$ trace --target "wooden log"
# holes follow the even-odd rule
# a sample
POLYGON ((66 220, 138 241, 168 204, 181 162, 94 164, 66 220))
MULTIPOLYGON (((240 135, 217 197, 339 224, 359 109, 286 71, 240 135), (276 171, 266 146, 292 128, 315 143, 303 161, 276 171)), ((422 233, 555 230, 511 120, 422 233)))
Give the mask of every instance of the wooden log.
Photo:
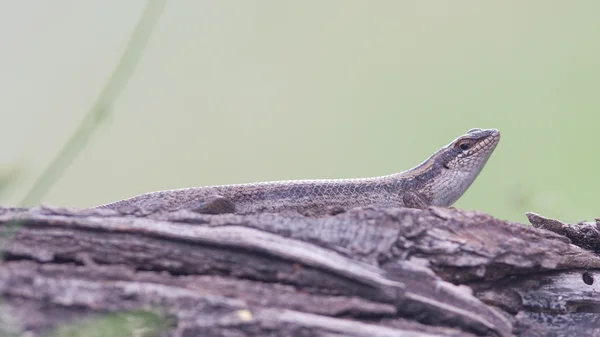
POLYGON ((100 314, 144 309, 157 311, 175 320, 166 334, 177 336, 533 336, 600 333, 600 323, 593 313, 600 311, 594 274, 600 272, 600 258, 593 252, 575 245, 565 235, 521 224, 502 221, 483 213, 434 207, 426 210, 404 209, 357 209, 335 215, 313 218, 291 213, 243 215, 205 215, 182 211, 145 217, 123 216, 109 210, 99 210, 40 207, 29 209, 0 208, 0 226, 6 230, 15 221, 20 223, 18 231, 1 245, 5 260, 0 267, 0 289, 4 310, 13 313, 20 330, 40 335, 61 324, 100 314))

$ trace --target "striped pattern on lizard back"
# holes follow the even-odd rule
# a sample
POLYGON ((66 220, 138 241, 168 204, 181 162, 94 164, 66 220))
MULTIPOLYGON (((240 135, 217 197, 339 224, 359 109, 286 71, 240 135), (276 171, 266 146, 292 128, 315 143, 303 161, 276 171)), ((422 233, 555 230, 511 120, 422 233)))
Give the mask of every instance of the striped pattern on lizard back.
MULTIPOLYGON (((376 205, 382 207, 403 206, 402 197, 398 190, 400 185, 394 175, 380 177, 351 179, 295 180, 198 187, 146 193, 132 198, 100 206, 99 208, 117 209, 123 213, 151 213, 163 211, 174 211, 182 209, 201 210, 206 205, 214 202, 215 198, 221 197, 231 202, 234 208, 232 212, 243 214, 261 212, 277 212, 285 210, 294 210, 304 214, 320 214, 327 213, 340 209, 346 209, 363 206, 376 205)), ((215 210, 200 213, 228 213, 215 210)))

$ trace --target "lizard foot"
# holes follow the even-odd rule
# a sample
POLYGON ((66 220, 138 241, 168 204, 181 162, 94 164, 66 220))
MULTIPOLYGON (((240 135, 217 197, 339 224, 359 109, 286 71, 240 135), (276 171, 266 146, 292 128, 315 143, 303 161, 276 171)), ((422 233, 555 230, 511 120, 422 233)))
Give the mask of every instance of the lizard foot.
POLYGON ((230 200, 224 197, 219 195, 214 195, 216 196, 209 197, 201 201, 191 208, 191 210, 198 213, 207 214, 218 214, 235 213, 235 204, 230 200))
POLYGON ((326 210, 328 215, 335 215, 340 214, 346 212, 346 209, 340 206, 328 206, 326 210))

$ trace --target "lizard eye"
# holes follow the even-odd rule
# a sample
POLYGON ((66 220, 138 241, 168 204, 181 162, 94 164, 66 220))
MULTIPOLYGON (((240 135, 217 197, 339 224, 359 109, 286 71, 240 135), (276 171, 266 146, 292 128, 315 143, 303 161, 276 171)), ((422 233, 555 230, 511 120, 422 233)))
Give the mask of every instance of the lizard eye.
POLYGON ((455 147, 461 149, 462 151, 466 151, 472 148, 475 144, 475 142, 471 139, 465 139, 458 141, 455 145, 455 147))

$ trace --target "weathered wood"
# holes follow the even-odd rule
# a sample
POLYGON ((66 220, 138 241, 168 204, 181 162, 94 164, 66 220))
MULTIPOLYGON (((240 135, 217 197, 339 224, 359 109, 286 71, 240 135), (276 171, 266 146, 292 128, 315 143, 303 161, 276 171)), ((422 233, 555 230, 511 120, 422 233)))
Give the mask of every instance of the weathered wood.
POLYGON ((595 222, 581 222, 577 224, 570 224, 559 221, 559 220, 547 218, 529 211, 526 214, 530 222, 534 227, 551 231, 565 237, 574 244, 585 249, 600 253, 600 219, 596 219, 595 222))
POLYGON ((600 272, 600 258, 594 253, 572 244, 571 240, 560 234, 515 223, 504 222, 482 213, 441 208, 415 209, 357 209, 335 215, 313 218, 292 213, 244 215, 204 215, 183 211, 159 214, 148 217, 121 216, 109 210, 83 210, 45 207, 29 209, 0 209, 0 222, 4 228, 16 219, 22 223, 19 231, 2 246, 5 259, 0 270, 0 292, 9 311, 16 312, 22 329, 41 333, 56 325, 93 314, 160 307, 177 319, 169 333, 173 336, 377 336, 512 336, 545 335, 564 332, 600 331, 600 321, 591 319, 584 325, 579 322, 600 311, 599 300, 593 297, 596 285, 594 274, 600 272))

